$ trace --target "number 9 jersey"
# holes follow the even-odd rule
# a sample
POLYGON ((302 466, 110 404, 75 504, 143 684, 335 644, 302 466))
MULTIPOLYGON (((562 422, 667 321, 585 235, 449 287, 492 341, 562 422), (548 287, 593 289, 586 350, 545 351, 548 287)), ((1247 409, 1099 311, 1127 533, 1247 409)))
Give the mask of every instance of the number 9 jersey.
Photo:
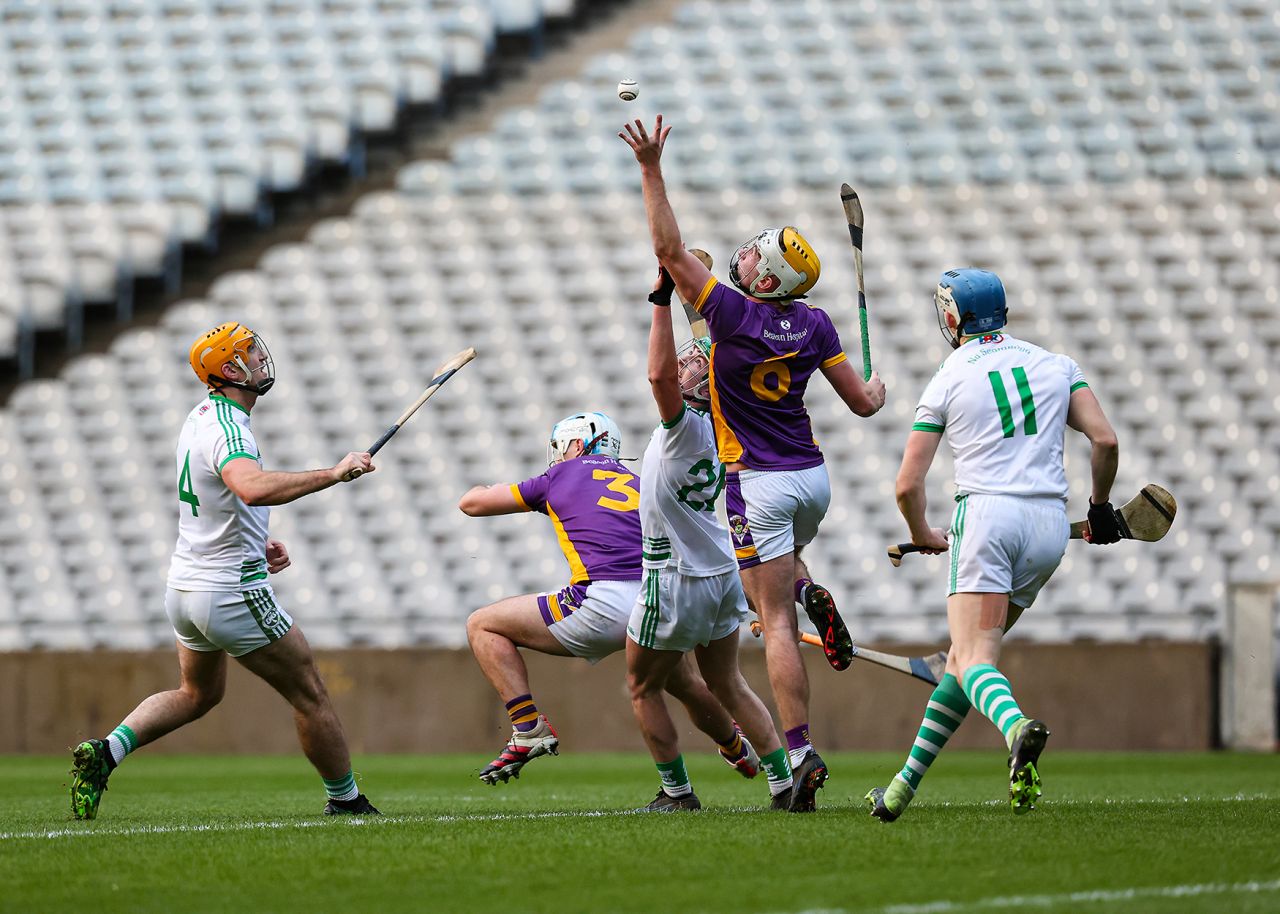
POLYGON ((716 445, 712 424, 706 413, 686 405, 675 419, 656 428, 643 455, 640 510, 644 539, 643 565, 647 569, 675 568, 680 574, 691 577, 710 577, 733 571, 737 566, 727 529, 716 515, 715 504, 725 484, 725 467, 716 456, 716 445))
POLYGON ((522 508, 546 514, 553 523, 559 545, 571 569, 571 585, 597 581, 638 581, 642 578, 638 479, 625 466, 611 456, 589 455, 555 463, 543 474, 511 486, 512 495, 522 508))
POLYGON ((710 360, 711 406, 720 459, 726 463, 741 462, 756 470, 803 470, 824 463, 802 398, 810 378, 818 369, 832 367, 847 359, 836 331, 827 313, 798 299, 783 304, 754 301, 711 277, 694 304, 707 323, 712 343, 710 360))

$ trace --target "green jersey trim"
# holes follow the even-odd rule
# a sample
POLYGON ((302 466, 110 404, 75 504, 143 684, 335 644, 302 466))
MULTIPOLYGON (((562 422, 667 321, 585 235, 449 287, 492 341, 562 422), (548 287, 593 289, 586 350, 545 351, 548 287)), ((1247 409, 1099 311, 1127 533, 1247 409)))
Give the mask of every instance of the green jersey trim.
POLYGON ((249 415, 249 410, 235 401, 223 396, 215 394, 211 394, 210 399, 218 402, 227 404, 249 415))
POLYGON ((239 458, 246 458, 257 461, 258 457, 243 451, 238 451, 230 454, 222 460, 218 467, 218 471, 220 475, 226 464, 232 460, 239 458))
POLYGON ((942 433, 944 430, 944 426, 932 423, 924 422, 917 422, 912 425, 912 431, 919 431, 935 433, 942 433))
POLYGON ((243 442, 240 430, 229 410, 223 403, 215 403, 215 413, 219 423, 222 428, 229 450, 235 452, 243 449, 243 442))
POLYGON ((662 421, 663 428, 670 429, 679 423, 683 418, 687 410, 687 405, 682 403, 681 410, 674 418, 669 421, 662 421))
POLYGON ((1077 390, 1083 388, 1089 388, 1088 382, 1084 381, 1080 381, 1070 386, 1070 392, 1073 393, 1077 390))

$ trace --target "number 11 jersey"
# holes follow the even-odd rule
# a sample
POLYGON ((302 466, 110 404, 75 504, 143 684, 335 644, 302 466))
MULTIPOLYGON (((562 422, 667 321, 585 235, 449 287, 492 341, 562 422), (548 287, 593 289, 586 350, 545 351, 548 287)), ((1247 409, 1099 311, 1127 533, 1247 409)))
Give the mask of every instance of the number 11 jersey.
POLYGON ((953 451, 957 495, 974 494, 1067 497, 1068 487, 1063 462, 1063 446, 1070 396, 1075 390, 1088 386, 1080 367, 1071 359, 1001 332, 972 338, 948 356, 926 388, 917 407, 913 430, 943 433, 953 451))

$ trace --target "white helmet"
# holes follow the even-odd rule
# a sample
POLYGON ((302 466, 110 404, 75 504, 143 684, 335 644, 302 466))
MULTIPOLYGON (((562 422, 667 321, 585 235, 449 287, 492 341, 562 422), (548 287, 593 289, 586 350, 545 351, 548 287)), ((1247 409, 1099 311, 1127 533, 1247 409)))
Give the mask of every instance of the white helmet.
POLYGON ((677 351, 677 360, 680 386, 684 400, 692 405, 705 409, 710 405, 710 360, 711 342, 708 337, 694 337, 681 345, 677 351))
POLYGON ((804 296, 814 285, 820 276, 820 261, 813 249, 794 227, 789 226, 778 229, 766 229, 737 249, 731 259, 729 269, 730 281, 743 293, 754 298, 773 300, 789 300, 804 296))
POLYGON ((603 412, 585 412, 572 415, 561 420, 553 426, 548 445, 548 463, 553 464, 562 461, 567 450, 574 441, 581 441, 585 454, 603 454, 618 459, 621 452, 621 433, 616 423, 603 412))

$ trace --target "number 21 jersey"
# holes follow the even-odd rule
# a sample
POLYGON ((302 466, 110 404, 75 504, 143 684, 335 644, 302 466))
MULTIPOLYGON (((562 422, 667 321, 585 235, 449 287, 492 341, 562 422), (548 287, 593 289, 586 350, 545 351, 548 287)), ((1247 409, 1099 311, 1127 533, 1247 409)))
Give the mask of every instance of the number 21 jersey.
POLYGON ((706 413, 685 406, 673 422, 660 424, 654 431, 643 457, 640 492, 640 508, 644 539, 644 568, 665 568, 672 564, 679 573, 693 577, 710 577, 734 570, 737 566, 727 529, 718 518, 714 505, 725 483, 725 465, 718 459, 712 424, 706 413))

